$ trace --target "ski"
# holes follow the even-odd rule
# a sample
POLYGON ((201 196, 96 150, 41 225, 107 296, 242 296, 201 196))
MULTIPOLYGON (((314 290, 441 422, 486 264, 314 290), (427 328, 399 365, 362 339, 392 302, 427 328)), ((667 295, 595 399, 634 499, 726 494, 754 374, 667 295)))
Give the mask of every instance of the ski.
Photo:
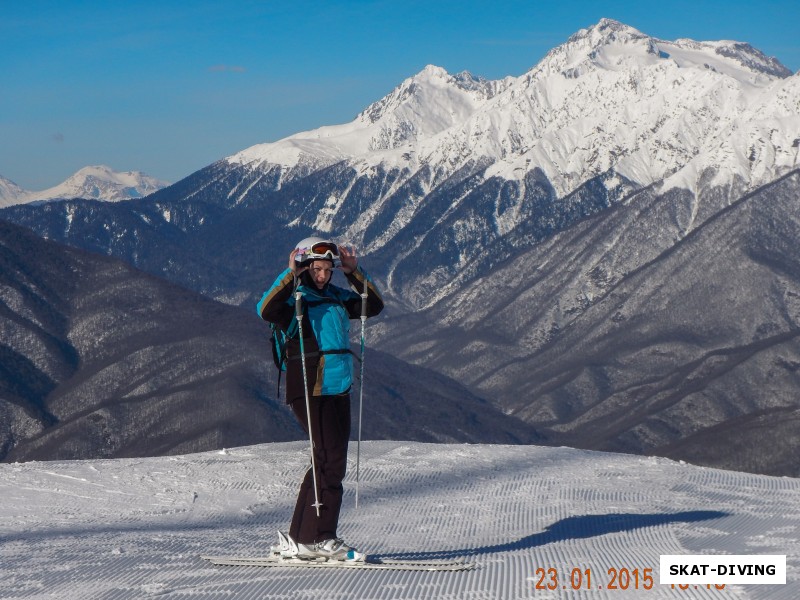
POLYGON ((322 568, 377 569, 392 570, 421 571, 463 571, 473 569, 475 565, 462 559, 454 560, 405 560, 372 558, 368 557, 362 561, 342 561, 321 559, 317 560, 311 560, 273 556, 254 557, 242 556, 202 556, 203 559, 219 566, 281 567, 322 568))

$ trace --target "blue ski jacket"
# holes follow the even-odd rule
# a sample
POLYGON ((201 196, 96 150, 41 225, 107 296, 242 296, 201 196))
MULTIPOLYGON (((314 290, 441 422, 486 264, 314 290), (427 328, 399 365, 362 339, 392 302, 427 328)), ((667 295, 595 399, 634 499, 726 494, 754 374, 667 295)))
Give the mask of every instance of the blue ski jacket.
POLYGON ((367 316, 371 317, 380 313, 384 305, 379 292, 365 271, 359 266, 351 274, 345 274, 352 289, 345 289, 329 284, 319 290, 315 285, 303 283, 302 279, 296 281, 290 268, 281 273, 257 304, 257 311, 262 319, 276 324, 287 336, 286 399, 289 403, 304 396, 300 348, 295 307, 295 291, 302 292, 303 324, 303 337, 309 392, 313 396, 334 395, 347 393, 352 385, 353 365, 349 334, 350 330, 349 319, 360 319, 362 299, 360 294, 367 285, 367 316))

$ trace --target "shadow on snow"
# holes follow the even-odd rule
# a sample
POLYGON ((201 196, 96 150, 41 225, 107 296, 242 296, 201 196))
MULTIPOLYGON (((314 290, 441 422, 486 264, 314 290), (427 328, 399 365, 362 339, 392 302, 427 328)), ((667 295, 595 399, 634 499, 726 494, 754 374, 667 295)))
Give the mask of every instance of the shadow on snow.
POLYGON ((678 523, 688 523, 723 518, 731 514, 718 511, 688 511, 671 514, 621 514, 617 513, 568 517, 552 524, 542 532, 530 535, 515 541, 483 547, 422 552, 410 552, 376 555, 375 558, 394 559, 450 559, 524 550, 564 541, 602 536, 606 534, 632 531, 638 529, 678 523))

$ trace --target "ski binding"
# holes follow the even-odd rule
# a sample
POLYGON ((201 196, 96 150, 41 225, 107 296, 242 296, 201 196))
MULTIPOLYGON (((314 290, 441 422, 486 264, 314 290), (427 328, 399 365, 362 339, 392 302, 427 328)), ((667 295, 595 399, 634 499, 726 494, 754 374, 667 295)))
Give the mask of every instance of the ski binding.
POLYGON ((368 556, 352 549, 344 556, 339 557, 313 556, 301 556, 298 546, 288 534, 278 531, 278 544, 272 547, 269 555, 263 556, 204 556, 200 557, 216 565, 227 566, 274 567, 338 568, 377 569, 419 571, 460 571, 472 569, 476 565, 466 562, 464 558, 454 560, 444 559, 393 559, 368 556))

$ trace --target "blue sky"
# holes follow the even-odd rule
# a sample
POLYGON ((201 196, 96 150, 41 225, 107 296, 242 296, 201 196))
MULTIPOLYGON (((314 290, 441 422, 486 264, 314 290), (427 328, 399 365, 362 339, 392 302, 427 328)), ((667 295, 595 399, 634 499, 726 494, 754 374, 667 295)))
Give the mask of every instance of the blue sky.
POLYGON ((608 16, 661 39, 734 40, 750 43, 796 72, 800 67, 800 0, 737 0, 646 2, 638 1, 419 1, 415 0, 379 1, 162 1, 98 2, 71 0, 0 0, 0 174, 27 189, 40 190, 57 184, 85 165, 106 164, 119 171, 139 170, 172 183, 221 158, 257 143, 274 141, 298 131, 349 121, 360 111, 430 63, 454 73, 465 70, 491 79, 521 75, 574 32, 608 16))

